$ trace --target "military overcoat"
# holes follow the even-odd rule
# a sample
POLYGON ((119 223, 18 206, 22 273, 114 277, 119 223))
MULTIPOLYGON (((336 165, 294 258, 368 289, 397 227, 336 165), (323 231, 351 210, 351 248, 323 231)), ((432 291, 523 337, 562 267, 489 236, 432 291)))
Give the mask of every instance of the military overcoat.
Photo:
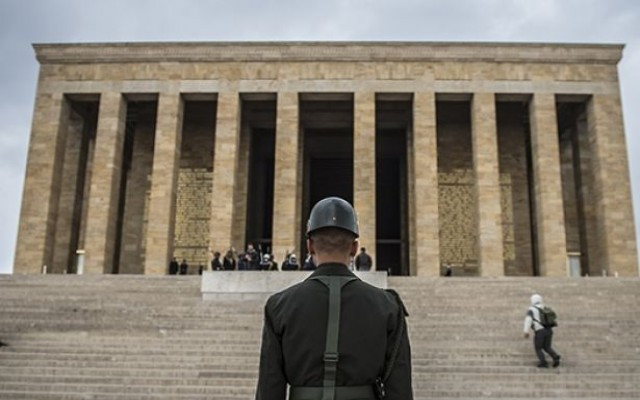
MULTIPOLYGON (((258 384, 256 400, 285 400, 287 393, 287 384, 298 387, 319 387, 323 386, 324 364, 323 359, 326 337, 329 291, 323 283, 317 280, 308 279, 270 297, 265 306, 258 384)), ((357 279, 342 288, 339 339, 338 348, 339 356, 336 381, 336 386, 351 386, 374 385, 376 379, 382 375, 385 364, 392 354, 395 343, 397 358, 386 385, 387 400, 412 400, 411 367, 410 346, 406 327, 401 327, 405 312, 404 306, 395 295, 357 279)), ((343 276, 355 276, 345 265, 329 263, 319 266, 311 277, 336 275, 343 276)))

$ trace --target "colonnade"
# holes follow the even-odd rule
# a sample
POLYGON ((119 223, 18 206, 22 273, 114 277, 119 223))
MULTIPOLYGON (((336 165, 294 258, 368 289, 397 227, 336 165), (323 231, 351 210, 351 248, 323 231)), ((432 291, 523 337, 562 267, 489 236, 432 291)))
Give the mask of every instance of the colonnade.
MULTIPOLYGON (((51 263, 69 104, 65 93, 38 93, 36 100, 15 263, 17 272, 34 272, 51 263)), ((638 275, 634 265, 635 245, 628 239, 634 237, 628 180, 627 162, 618 158, 626 154, 619 96, 608 94, 592 94, 586 101, 589 140, 593 147, 594 199, 598 212, 598 263, 614 267, 621 275, 638 275)), ((542 276, 567 276, 567 258, 555 93, 537 92, 528 94, 535 219, 539 271, 542 276)), ((100 92, 96 140, 90 184, 86 227, 84 273, 103 273, 113 261, 119 184, 120 180, 127 104, 123 92, 100 92)), ((440 276, 439 238, 436 91, 411 92, 413 110, 409 192, 409 232, 411 271, 413 275, 440 276)), ((144 267, 145 274, 164 274, 172 252, 184 100, 178 85, 166 85, 163 92, 157 93, 158 104, 144 267)), ((477 211, 479 269, 482 276, 504 276, 502 219, 500 201, 500 178, 496 115, 496 94, 491 92, 471 93, 471 125, 477 211)), ((272 253, 280 254, 299 245, 302 223, 300 193, 300 148, 299 91, 281 91, 276 94, 277 101, 272 253)), ((233 243, 232 229, 241 119, 241 91, 218 91, 212 188, 217 197, 211 204, 211 248, 225 249, 233 243)), ((354 167, 354 204, 359 216, 361 239, 375 259, 376 225, 376 132, 376 91, 357 91, 353 93, 354 111, 353 163, 354 167)))

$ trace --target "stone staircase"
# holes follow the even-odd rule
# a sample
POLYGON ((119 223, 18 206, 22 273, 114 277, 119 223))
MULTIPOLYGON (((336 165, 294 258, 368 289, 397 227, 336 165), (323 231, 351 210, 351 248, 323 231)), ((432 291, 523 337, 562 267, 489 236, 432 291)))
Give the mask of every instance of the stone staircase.
MULTIPOLYGON (((9 345, 0 349, 0 399, 212 399, 216 400, 253 399, 257 374, 263 300, 201 300, 199 276, 154 277, 129 275, 80 276, 70 275, 27 276, 0 275, 0 340, 9 345)), ((468 399, 489 398, 512 399, 639 399, 640 392, 640 280, 607 278, 561 279, 541 278, 390 278, 389 285, 400 292, 410 312, 409 326, 412 346, 415 399, 468 399), (563 356, 561 368, 538 371, 531 341, 522 339, 522 322, 530 294, 540 292, 559 314, 560 325, 554 337, 554 347, 563 356)))

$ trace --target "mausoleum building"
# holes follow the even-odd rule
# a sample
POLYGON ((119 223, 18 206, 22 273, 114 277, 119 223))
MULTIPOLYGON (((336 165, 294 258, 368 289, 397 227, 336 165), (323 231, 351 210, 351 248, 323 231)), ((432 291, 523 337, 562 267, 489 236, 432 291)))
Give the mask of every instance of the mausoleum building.
POLYGON ((186 43, 34 44, 40 66, 14 268, 14 273, 40 273, 44 265, 52 273, 166 274, 170 258, 186 259, 191 266, 208 265, 213 251, 242 250, 249 242, 281 261, 288 251, 304 257, 305 224, 313 203, 332 194, 352 202, 358 212, 362 244, 373 258, 375 268, 397 275, 439 276, 447 265, 458 275, 503 276, 638 275, 637 252, 617 66, 623 52, 623 45, 577 44, 381 42, 216 42, 186 43))

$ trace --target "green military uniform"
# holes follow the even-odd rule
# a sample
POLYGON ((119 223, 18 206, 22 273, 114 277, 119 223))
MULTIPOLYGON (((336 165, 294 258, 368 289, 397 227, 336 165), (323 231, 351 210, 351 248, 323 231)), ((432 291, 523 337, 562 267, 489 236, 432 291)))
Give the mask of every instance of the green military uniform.
MULTIPOLYGON (((289 400, 373 400, 380 398, 391 400, 412 400, 410 345, 405 322, 406 310, 396 292, 383 290, 361 281, 342 263, 325 263, 320 265, 308 279, 270 297, 265 307, 264 324, 256 400, 286 400, 289 385, 289 400)), ((351 205, 343 199, 333 197, 319 201, 311 212, 306 233, 313 242, 315 233, 324 228, 343 229, 358 238, 357 216, 351 205)))
MULTIPOLYGON (((309 279, 270 297, 266 304, 258 385, 256 400, 285 400, 287 384, 293 387, 322 387, 324 374, 323 358, 325 347, 329 292, 321 282, 309 279)), ((397 357, 390 375, 385 384, 387 400, 412 400, 410 347, 406 329, 401 329, 400 318, 404 318, 404 309, 393 294, 356 279, 343 287, 341 295, 341 310, 338 348, 339 358, 336 377, 336 387, 369 385, 373 388, 376 378, 382 376, 385 363, 392 355, 395 342, 399 341, 397 357)), ((355 276, 346 266, 339 264, 322 264, 311 276, 355 276)))

